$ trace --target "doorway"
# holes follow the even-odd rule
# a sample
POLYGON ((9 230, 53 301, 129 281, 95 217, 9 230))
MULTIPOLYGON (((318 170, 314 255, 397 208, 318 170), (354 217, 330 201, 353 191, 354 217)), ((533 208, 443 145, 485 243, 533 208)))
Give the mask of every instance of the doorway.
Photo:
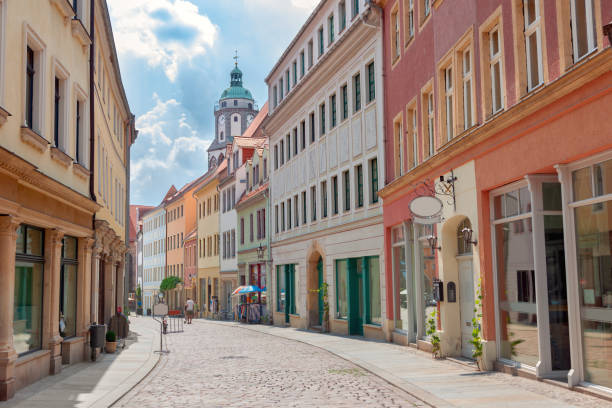
POLYGON ((363 317, 364 291, 364 258, 355 258, 347 260, 349 264, 348 273, 348 286, 349 326, 349 335, 363 335, 363 325, 364 321, 363 317))
POLYGON ((321 289, 323 284, 323 262, 320 256, 317 265, 317 273, 318 281, 317 279, 318 284, 317 289, 318 287, 318 323, 321 327, 323 320, 324 307, 323 300, 323 294, 321 289))
POLYGON ((472 338, 472 320, 474 316, 474 293, 473 274, 472 255, 467 256, 459 256, 457 259, 458 263, 460 290, 459 294, 461 319, 461 344, 462 356, 472 359, 473 345, 469 342, 472 338))

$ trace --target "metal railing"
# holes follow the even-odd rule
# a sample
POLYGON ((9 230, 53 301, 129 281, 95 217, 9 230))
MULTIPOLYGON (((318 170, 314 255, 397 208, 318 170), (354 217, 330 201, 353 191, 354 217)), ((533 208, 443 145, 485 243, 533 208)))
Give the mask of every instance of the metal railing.
POLYGON ((183 332, 183 324, 185 318, 183 314, 164 316, 163 322, 163 330, 164 334, 178 333, 183 332))

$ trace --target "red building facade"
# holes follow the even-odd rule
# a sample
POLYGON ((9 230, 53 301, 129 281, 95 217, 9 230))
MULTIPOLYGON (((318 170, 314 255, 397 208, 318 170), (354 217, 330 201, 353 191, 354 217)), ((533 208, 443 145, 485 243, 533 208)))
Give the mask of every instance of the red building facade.
POLYGON ((397 0, 376 2, 383 8, 385 70, 386 186, 380 193, 384 207, 387 306, 389 337, 396 342, 430 348, 430 338, 426 335, 432 313, 441 339, 442 354, 472 357, 472 331, 484 342, 483 366, 518 369, 532 376, 566 378, 570 385, 592 386, 609 393, 612 387, 612 125, 607 117, 612 99, 612 53, 606 31, 612 18, 612 2, 608 0, 565 1, 521 0, 464 1, 397 0), (420 196, 434 197, 425 208, 415 206, 420 196), (482 293, 482 306, 473 307, 482 293))

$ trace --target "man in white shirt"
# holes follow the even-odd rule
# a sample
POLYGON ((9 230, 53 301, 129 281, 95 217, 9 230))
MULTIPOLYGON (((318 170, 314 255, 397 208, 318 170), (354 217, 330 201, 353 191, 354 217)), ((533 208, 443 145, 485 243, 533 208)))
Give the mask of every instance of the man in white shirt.
POLYGON ((194 308, 195 304, 194 301, 189 298, 188 297, 185 305, 185 309, 187 321, 187 324, 191 324, 194 313, 194 308))

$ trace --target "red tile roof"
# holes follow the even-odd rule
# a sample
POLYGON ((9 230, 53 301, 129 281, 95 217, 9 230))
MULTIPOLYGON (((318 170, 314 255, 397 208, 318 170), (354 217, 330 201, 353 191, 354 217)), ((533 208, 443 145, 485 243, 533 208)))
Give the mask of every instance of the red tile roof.
POLYGON ((250 125, 245 131, 242 137, 252 137, 255 133, 265 118, 268 114, 269 109, 268 108, 268 102, 266 102, 259 112, 250 125))
POLYGON ((268 188, 269 183, 267 182, 256 188, 251 191, 244 194, 237 204, 238 205, 245 203, 247 201, 253 197, 257 195, 263 191, 268 188))

